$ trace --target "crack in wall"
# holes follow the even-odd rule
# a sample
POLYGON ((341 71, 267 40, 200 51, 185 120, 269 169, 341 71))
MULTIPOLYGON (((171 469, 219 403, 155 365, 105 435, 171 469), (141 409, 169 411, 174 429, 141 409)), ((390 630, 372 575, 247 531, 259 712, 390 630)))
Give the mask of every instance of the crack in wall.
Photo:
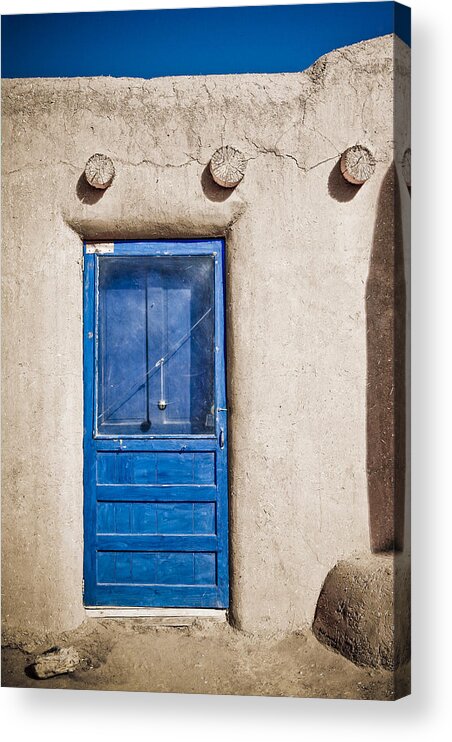
POLYGON ((296 156, 290 153, 282 152, 275 148, 265 148, 255 143, 255 142, 245 135, 245 139, 253 146, 254 146, 257 152, 256 156, 251 156, 246 159, 249 160, 254 160, 266 155, 271 155, 283 159, 287 158, 294 162, 298 168, 305 173, 309 172, 314 169, 327 162, 337 159, 341 154, 337 149, 337 154, 321 160, 313 165, 308 167, 304 165, 302 165, 296 156))

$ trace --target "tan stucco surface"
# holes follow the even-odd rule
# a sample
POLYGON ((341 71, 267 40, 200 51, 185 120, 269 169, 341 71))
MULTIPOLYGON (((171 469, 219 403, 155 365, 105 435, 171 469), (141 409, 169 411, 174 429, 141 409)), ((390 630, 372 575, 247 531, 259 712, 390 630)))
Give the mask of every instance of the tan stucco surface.
MULTIPOLYGON (((238 75, 144 80, 103 78, 7 80, 3 82, 3 622, 8 637, 72 629, 84 619, 81 594, 83 529, 82 444, 82 239, 226 236, 227 250, 227 330, 230 457, 231 612, 237 626, 245 631, 277 633, 304 627, 312 621, 319 592, 328 570, 340 559, 369 548, 366 466, 366 328, 365 291, 380 187, 393 158, 393 36, 386 36, 332 52, 302 74, 238 75), (223 143, 238 147, 249 159, 244 181, 232 192, 214 186, 205 170, 212 153, 223 143), (358 142, 370 148, 377 160, 376 174, 359 190, 344 183, 337 164, 342 150, 358 142), (97 151, 111 156, 117 170, 113 185, 95 200, 81 177, 87 159, 97 151)), ((407 78, 408 49, 396 41, 401 86, 407 78)), ((409 131, 400 131, 401 151, 409 144, 409 131)))

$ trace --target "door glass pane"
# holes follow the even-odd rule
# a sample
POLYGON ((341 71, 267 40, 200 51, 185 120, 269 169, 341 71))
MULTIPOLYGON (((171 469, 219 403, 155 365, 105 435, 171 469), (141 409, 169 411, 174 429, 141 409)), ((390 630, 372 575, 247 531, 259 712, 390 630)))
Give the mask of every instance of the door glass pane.
POLYGON ((214 432, 214 256, 175 256, 171 257, 99 257, 98 352, 98 433, 118 436, 147 434, 152 435, 209 434, 214 432))

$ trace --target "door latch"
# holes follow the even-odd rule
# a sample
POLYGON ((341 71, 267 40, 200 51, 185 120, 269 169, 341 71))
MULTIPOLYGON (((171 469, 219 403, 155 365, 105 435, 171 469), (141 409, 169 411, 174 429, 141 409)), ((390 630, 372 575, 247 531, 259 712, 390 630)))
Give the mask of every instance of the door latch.
POLYGON ((222 428, 220 429, 219 440, 219 445, 220 449, 223 449, 224 447, 225 438, 224 433, 224 429, 222 428))

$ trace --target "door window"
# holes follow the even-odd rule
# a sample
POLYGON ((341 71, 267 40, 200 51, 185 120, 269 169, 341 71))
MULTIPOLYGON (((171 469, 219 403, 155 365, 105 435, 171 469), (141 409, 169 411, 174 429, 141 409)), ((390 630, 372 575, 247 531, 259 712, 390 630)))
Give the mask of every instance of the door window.
POLYGON ((118 437, 151 435, 214 435, 214 403, 214 256, 198 256, 100 257, 98 277, 98 322, 97 425, 97 434, 118 437))

